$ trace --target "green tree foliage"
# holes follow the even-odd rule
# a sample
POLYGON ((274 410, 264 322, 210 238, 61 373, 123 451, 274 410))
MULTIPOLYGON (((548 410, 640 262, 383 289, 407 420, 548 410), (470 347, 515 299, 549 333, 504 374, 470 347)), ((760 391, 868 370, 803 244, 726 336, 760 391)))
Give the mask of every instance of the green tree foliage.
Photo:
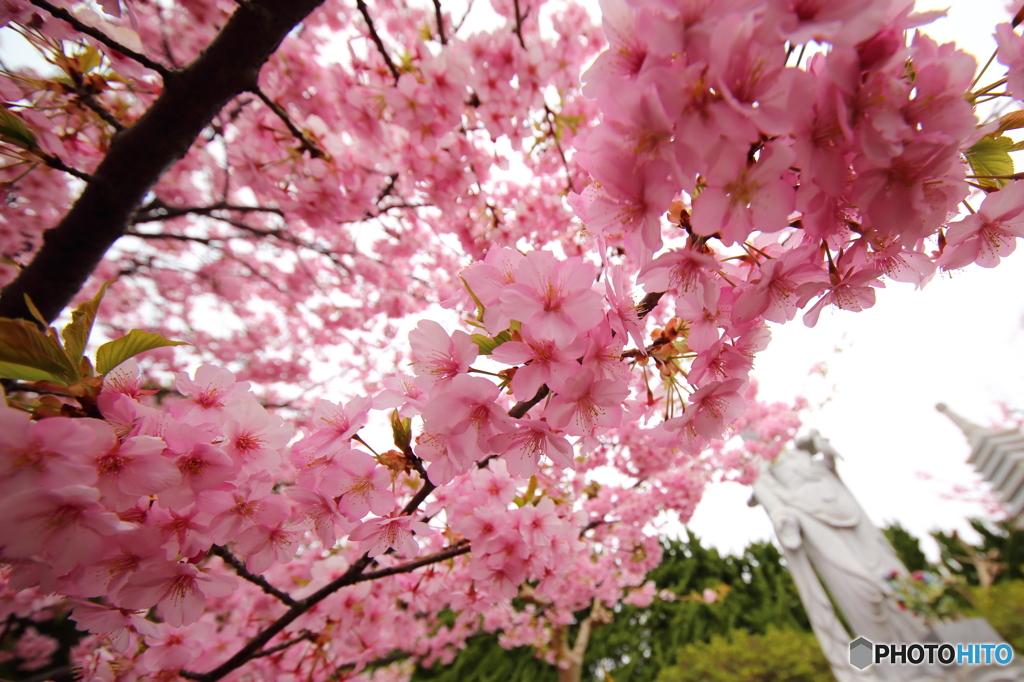
POLYGON ((930 569, 930 565, 920 546, 920 541, 896 522, 883 529, 883 533, 893 547, 900 560, 909 571, 924 571, 930 569))
POLYGON ((655 679, 659 682, 834 682, 834 677, 814 635, 808 632, 770 627, 762 634, 752 634, 743 629, 733 630, 729 636, 716 635, 709 642, 691 643, 684 646, 678 654, 678 664, 662 669, 655 679))
POLYGON ((982 577, 979 573, 979 567, 984 573, 987 565, 995 569, 994 583, 1024 580, 1024 530, 1014 528, 1011 522, 990 523, 979 519, 970 519, 970 525, 982 536, 982 542, 978 547, 967 543, 954 531, 948 534, 941 532, 932 533, 940 548, 940 565, 951 574, 961 575, 972 585, 982 584, 982 577))
POLYGON ((443 665, 439 663, 431 668, 417 668, 411 679, 416 682, 557 682, 557 672, 553 666, 536 657, 536 650, 531 647, 522 647, 506 650, 501 647, 496 636, 488 635, 472 638, 451 664, 443 665))
POLYGON ((1016 580, 1000 582, 987 588, 975 587, 969 591, 973 606, 966 615, 984 618, 1004 639, 1014 647, 1017 656, 1024 655, 1024 581, 1016 580))
POLYGON ((659 600, 644 608, 623 605, 617 612, 613 623, 594 632, 586 659, 587 668, 594 673, 599 668, 610 673, 615 682, 640 682, 654 679, 660 669, 677 663, 679 650, 687 644, 708 641, 715 635, 725 635, 738 628, 755 633, 765 633, 770 626, 810 631, 809 625, 794 584, 777 549, 769 542, 754 543, 740 556, 722 557, 716 549, 703 547, 697 537, 667 543, 663 561, 649 576, 660 590, 668 590, 678 597, 675 601, 659 600), (708 604, 697 598, 704 589, 713 589, 721 584, 729 588, 724 600, 708 604))
MULTIPOLYGON (((596 679, 600 670, 617 682, 647 682, 654 679, 662 668, 677 664, 679 650, 687 644, 707 641, 716 635, 726 635, 738 628, 760 634, 772 627, 809 631, 810 627, 791 578, 777 549, 769 542, 752 543, 741 556, 721 556, 716 549, 704 547, 696 537, 683 541, 666 541, 663 562, 648 575, 660 591, 665 589, 677 597, 673 600, 656 599, 649 607, 623 605, 616 609, 613 622, 593 630, 585 658, 585 678, 596 679), (699 597, 705 589, 717 589, 727 593, 724 598, 708 605, 699 597)), ((494 636, 477 637, 450 665, 417 670, 412 679, 418 682, 491 682, 554 682, 557 676, 552 666, 535 658, 535 652, 527 647, 506 651, 499 646, 494 636)))
MULTIPOLYGON (((586 654, 584 679, 623 682, 683 682, 694 679, 727 682, 799 682, 834 681, 810 627, 785 562, 773 544, 765 542, 751 544, 740 556, 721 556, 716 549, 704 547, 697 537, 682 541, 666 541, 663 562, 648 575, 660 591, 669 590, 676 599, 657 599, 647 607, 622 605, 615 610, 613 623, 594 629, 586 654), (699 597, 705 589, 717 589, 727 596, 708 605, 699 597)), ((983 617, 1024 656, 1024 533, 1007 523, 994 524, 972 519, 971 524, 983 536, 980 546, 972 546, 954 534, 933 533, 942 553, 939 565, 929 564, 916 538, 897 523, 882 530, 909 571, 926 570, 962 575, 970 586, 980 582, 975 564, 955 558, 986 557, 1002 565, 992 588, 971 587, 970 598, 974 605, 965 615, 983 617)), ((557 682, 557 672, 528 646, 505 651, 492 634, 473 638, 452 664, 417 670, 412 679, 417 682, 557 682)))

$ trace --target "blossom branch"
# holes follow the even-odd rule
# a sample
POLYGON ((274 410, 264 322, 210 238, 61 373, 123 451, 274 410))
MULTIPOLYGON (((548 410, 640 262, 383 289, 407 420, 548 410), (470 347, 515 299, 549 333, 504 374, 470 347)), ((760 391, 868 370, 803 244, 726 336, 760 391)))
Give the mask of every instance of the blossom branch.
POLYGON ((453 558, 471 552, 471 546, 468 540, 462 540, 451 547, 426 557, 395 566, 385 568, 363 574, 355 579, 352 584, 410 572, 419 568, 453 558))
POLYGON ((202 682, 214 682, 240 667, 258 655, 266 644, 286 627, 321 601, 340 589, 357 583, 403 573, 407 573, 421 567, 447 560, 470 551, 469 542, 453 546, 429 556, 399 565, 364 574, 365 570, 373 560, 366 553, 359 559, 341 576, 311 595, 297 602, 284 614, 252 639, 233 656, 217 668, 206 673, 197 673, 183 670, 180 674, 184 677, 202 682))
POLYGON ((174 75, 174 71, 131 49, 112 39, 101 31, 83 23, 66 10, 55 6, 45 0, 30 0, 32 4, 42 9, 73 26, 76 30, 95 39, 109 48, 127 57, 156 72, 166 79, 174 75))
POLYGON ((545 117, 549 128, 549 132, 560 157, 566 172, 568 190, 571 192, 575 191, 571 173, 564 150, 563 150, 555 124, 555 114, 546 104, 544 105, 545 117))
POLYGON ((157 199, 138 210, 130 222, 134 224, 165 220, 187 215, 193 215, 212 216, 214 211, 227 211, 244 213, 255 212, 271 213, 283 217, 284 213, 280 209, 273 207, 250 206, 229 204, 224 202, 204 207, 170 207, 157 199))
MULTIPOLYGON (((75 92, 79 100, 87 107, 99 116, 105 122, 113 128, 117 132, 121 132, 126 128, 112 113, 96 100, 94 96, 79 85, 75 92)), ((80 80, 80 77, 75 79, 80 80)))
POLYGON ((259 652, 251 657, 254 658, 266 657, 287 649, 296 644, 302 641, 314 641, 315 635, 308 631, 304 631, 301 635, 259 652))
POLYGON ((67 165, 57 156, 48 154, 37 148, 32 150, 32 153, 39 158, 49 167, 69 174, 86 182, 92 182, 93 176, 71 167, 67 165))
POLYGON ((526 49, 525 43, 522 32, 522 21, 524 17, 521 13, 519 0, 514 0, 515 25, 513 30, 517 36, 518 41, 523 49, 526 49))
POLYGON ((375 28, 364 0, 357 0, 357 7, 367 24, 370 36, 393 76, 396 83, 399 79, 400 73, 392 60, 375 28))
POLYGON ((508 411, 509 416, 518 419, 523 418, 528 412, 528 411, 542 400, 551 392, 546 384, 541 386, 533 397, 526 401, 520 401, 508 411))
POLYGON ((289 606, 295 606, 296 602, 291 596, 270 584, 263 576, 256 575, 247 570, 245 564, 226 548, 219 545, 213 545, 211 552, 222 559, 226 563, 230 565, 240 577, 260 587, 262 591, 276 598, 289 606))
POLYGON ((439 39, 442 45, 447 45, 447 40, 445 34, 441 5, 439 0, 433 0, 436 22, 437 23, 439 39))
POLYGON ((308 152, 312 158, 324 158, 327 154, 308 139, 306 135, 292 122, 288 114, 282 107, 272 100, 258 87, 251 90, 266 106, 272 110, 285 125, 293 136, 300 141, 300 148, 308 152))

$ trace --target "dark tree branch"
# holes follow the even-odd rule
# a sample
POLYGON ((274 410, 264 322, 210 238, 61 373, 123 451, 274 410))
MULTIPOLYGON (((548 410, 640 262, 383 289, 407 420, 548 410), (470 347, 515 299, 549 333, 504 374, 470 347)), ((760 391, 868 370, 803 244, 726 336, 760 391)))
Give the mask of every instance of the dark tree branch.
POLYGON ((518 419, 523 418, 529 410, 546 397, 551 392, 546 384, 540 387, 534 397, 525 401, 520 401, 508 411, 509 416, 518 419))
POLYGON ((33 154, 42 160, 44 164, 51 168, 67 173, 86 182, 92 182, 93 176, 66 165, 59 157, 47 153, 38 148, 31 150, 33 154))
POLYGON ((302 641, 312 641, 315 637, 312 632, 306 631, 299 636, 281 643, 272 647, 259 652, 251 657, 254 658, 258 658, 272 655, 281 651, 285 650, 293 645, 302 641))
POLYGON ((93 95, 86 91, 80 86, 76 91, 76 95, 81 102, 99 116, 105 122, 112 127, 118 132, 125 130, 125 126, 107 109, 95 99, 93 95))
POLYGON ((163 65, 156 62, 142 54, 136 52, 112 39, 99 30, 83 23, 66 10, 55 6, 45 0, 30 0, 32 4, 46 11, 52 15, 68 23, 78 31, 93 38, 113 50, 127 57, 156 72, 166 79, 172 76, 174 72, 163 65))
POLYGON ((514 0, 515 23, 514 30, 522 49, 526 49, 525 43, 522 31, 522 21, 525 17, 521 13, 519 0, 514 0))
POLYGON ((375 28, 364 0, 356 0, 357 7, 367 24, 370 36, 393 76, 396 83, 399 79, 400 73, 392 60, 375 28))
POLYGON ((217 545, 213 545, 211 552, 219 557, 234 569, 239 576, 261 588, 262 591, 276 598, 288 606, 295 606, 296 602, 291 596, 270 584, 263 576, 256 575, 247 570, 245 563, 240 560, 224 547, 217 545))
POLYGON ((322 158, 326 156, 325 152, 309 140, 306 136, 291 120, 284 108, 279 105, 268 97, 261 89, 257 87, 251 91, 269 108, 277 115, 286 126, 291 134, 300 141, 300 146, 303 150, 308 152, 312 158, 322 158))
POLYGON ((666 292, 650 292, 644 296, 644 298, 634 307, 637 313, 637 317, 641 319, 645 317, 652 312, 666 292))
MULTIPOLYGON (((23 300, 27 293, 48 321, 53 321, 78 292, 111 245, 124 234, 139 205, 167 169, 186 154, 193 142, 230 100, 257 87, 259 71, 290 31, 324 0, 248 0, 240 5, 214 40, 191 64, 181 71, 171 71, 147 59, 165 78, 164 91, 137 122, 113 138, 108 153, 90 178, 88 186, 61 222, 43 235, 43 245, 33 260, 0 295, 0 318, 33 319, 23 300)), ((32 0, 92 36, 72 15, 42 0, 32 0)))
POLYGON ((396 566, 364 574, 365 570, 373 560, 366 553, 359 559, 341 576, 306 598, 299 601, 284 614, 252 639, 227 661, 215 669, 206 673, 198 673, 183 670, 180 674, 184 677, 202 682, 213 682, 220 679, 258 655, 266 644, 286 627, 322 600, 344 587, 365 581, 402 573, 407 573, 421 567, 449 559, 470 551, 469 543, 453 546, 432 555, 396 566))
POLYGON ((186 215, 193 215, 212 216, 214 211, 225 211, 245 213, 254 212, 260 212, 271 213, 283 217, 283 211, 274 207, 270 207, 235 205, 222 202, 217 204, 203 207, 188 206, 184 207, 171 207, 158 200, 154 200, 145 206, 141 207, 130 221, 134 224, 166 220, 186 215))
POLYGON ((453 31, 453 35, 458 33, 465 21, 473 7, 474 0, 470 0, 467 4, 465 12, 459 22, 454 26, 453 31))
POLYGON ((437 553, 410 562, 365 573, 355 579, 353 583, 363 582, 399 574, 411 572, 421 567, 436 563, 465 554, 472 550, 469 541, 464 540, 459 543, 437 553))
POLYGON ((444 28, 443 21, 442 10, 440 0, 433 0, 435 15, 438 31, 440 41, 442 45, 447 45, 447 41, 444 28))

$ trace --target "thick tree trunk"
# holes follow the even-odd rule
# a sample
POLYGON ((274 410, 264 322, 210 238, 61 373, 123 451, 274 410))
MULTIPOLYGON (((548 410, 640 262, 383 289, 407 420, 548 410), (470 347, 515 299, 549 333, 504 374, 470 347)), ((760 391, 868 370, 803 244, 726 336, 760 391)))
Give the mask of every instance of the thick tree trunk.
POLYGON ((134 125, 113 137, 109 152, 92 175, 92 179, 61 223, 44 234, 43 245, 31 263, 0 293, 0 317, 32 319, 23 297, 27 294, 49 322, 54 320, 79 291, 111 245, 124 234, 135 211, 166 170, 184 156, 195 139, 231 99, 255 87, 261 67, 275 51, 288 33, 324 1, 322 0, 244 0, 208 48, 187 67, 166 76, 163 93, 134 125))

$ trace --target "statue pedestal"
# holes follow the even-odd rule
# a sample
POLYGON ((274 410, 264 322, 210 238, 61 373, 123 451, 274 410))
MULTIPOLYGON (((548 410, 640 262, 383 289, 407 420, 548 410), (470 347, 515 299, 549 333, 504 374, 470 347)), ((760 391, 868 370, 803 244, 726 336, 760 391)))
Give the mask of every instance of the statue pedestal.
MULTIPOLYGON (((997 644, 1005 642, 986 620, 979 618, 973 618, 936 624, 929 633, 928 642, 956 644, 997 644)), ((964 665, 951 665, 946 667, 947 675, 957 682, 1024 682, 1024 662, 1015 655, 1014 659, 1007 665, 990 664, 964 665)))

